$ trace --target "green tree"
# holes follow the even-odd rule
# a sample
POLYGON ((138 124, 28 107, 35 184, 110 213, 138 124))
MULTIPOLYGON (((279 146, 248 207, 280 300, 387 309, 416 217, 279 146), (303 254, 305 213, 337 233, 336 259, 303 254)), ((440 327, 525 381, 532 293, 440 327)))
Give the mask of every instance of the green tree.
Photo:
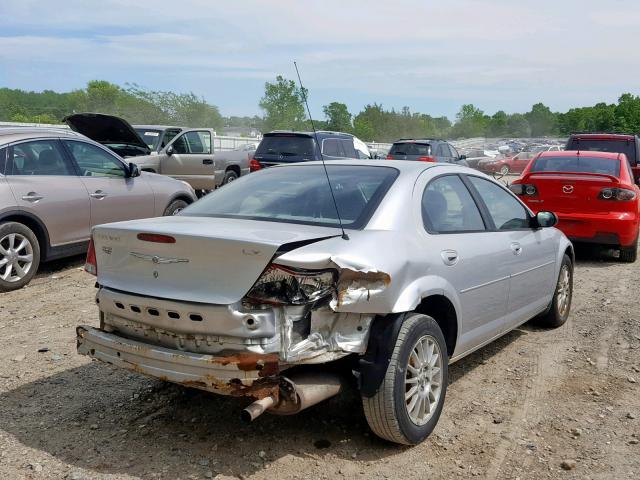
POLYGON ((531 111, 526 114, 525 115, 531 129, 531 135, 535 137, 555 134, 556 128, 556 116, 548 107, 541 103, 533 104, 531 111))
POLYGON ((516 113, 509 116, 508 123, 507 121, 508 129, 508 135, 516 137, 531 137, 531 129, 525 115, 516 113))
POLYGON ((344 132, 351 132, 353 128, 351 123, 352 117, 351 113, 349 113, 347 105, 343 103, 333 102, 323 107, 323 111, 326 118, 326 127, 328 130, 344 132))
POLYGON ((490 119, 487 126, 487 130, 486 134, 490 137, 499 137, 507 135, 508 131, 508 121, 509 117, 504 111, 500 110, 495 113, 490 119))
POLYGON ((278 74, 275 83, 265 82, 265 93, 259 103, 260 108, 265 111, 264 124, 264 130, 269 131, 280 129, 299 129, 303 127, 306 118, 304 104, 304 96, 307 92, 298 88, 294 81, 288 80, 278 74))
POLYGON ((456 116, 456 122, 453 128, 453 136, 466 138, 484 136, 489 117, 485 116, 483 111, 470 104, 464 104, 456 116))

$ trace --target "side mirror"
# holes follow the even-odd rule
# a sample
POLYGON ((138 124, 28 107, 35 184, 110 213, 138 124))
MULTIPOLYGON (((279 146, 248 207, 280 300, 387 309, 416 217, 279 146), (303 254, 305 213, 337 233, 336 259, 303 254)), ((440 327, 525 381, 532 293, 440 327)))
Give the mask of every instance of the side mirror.
POLYGON ((459 158, 459 160, 466 160, 467 158, 467 156, 465 155, 460 155, 459 158))
POLYGON ((129 163, 129 168, 128 177, 131 178, 137 177, 141 176, 139 168, 136 164, 132 163, 129 163))
POLYGON ((166 148, 166 154, 169 156, 171 156, 174 152, 173 146, 171 145, 166 148))
POLYGON ((556 214, 552 212, 548 211, 541 211, 536 214, 536 219, 537 227, 542 228, 546 228, 555 226, 558 222, 558 218, 556 214))

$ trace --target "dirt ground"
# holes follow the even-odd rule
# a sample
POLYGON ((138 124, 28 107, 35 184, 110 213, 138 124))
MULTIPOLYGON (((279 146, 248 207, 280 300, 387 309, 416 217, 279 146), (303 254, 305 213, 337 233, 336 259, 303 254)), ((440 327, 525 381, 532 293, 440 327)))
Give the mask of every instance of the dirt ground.
POLYGON ((348 394, 289 418, 265 415, 249 426, 241 423, 239 412, 246 403, 162 383, 89 360, 75 354, 75 326, 80 323, 97 324, 97 310, 93 302, 94 279, 81 270, 81 258, 48 265, 26 289, 0 295, 0 477, 4 479, 35 478, 101 479, 212 478, 454 478, 523 479, 562 478, 623 479, 640 478, 640 327, 637 307, 640 264, 620 264, 605 252, 582 251, 576 264, 574 304, 568 324, 556 330, 541 330, 527 324, 451 367, 449 390, 440 423, 427 442, 412 448, 392 445, 376 438, 368 429, 357 393, 348 394))

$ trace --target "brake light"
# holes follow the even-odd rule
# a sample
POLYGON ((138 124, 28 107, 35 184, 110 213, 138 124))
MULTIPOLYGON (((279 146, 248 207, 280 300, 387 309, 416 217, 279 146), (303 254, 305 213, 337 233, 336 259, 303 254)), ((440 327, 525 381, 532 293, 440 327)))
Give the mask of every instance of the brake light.
POLYGON ((537 194, 537 189, 535 185, 529 184, 511 184, 509 187, 510 190, 517 195, 522 196, 533 196, 537 194))
POLYGON ((251 158, 249 163, 250 171, 250 172, 254 172, 262 169, 261 165, 260 164, 255 158, 251 158))
POLYGON ((97 276, 97 264, 95 248, 93 240, 91 236, 88 248, 86 260, 84 270, 89 273, 97 276))
POLYGON ((436 162, 435 158, 426 156, 423 156, 418 158, 418 161, 429 162, 436 162))
POLYGON ((622 201, 630 201, 635 199, 637 194, 632 190, 621 188, 605 188, 599 193, 599 198, 603 200, 622 201))
POLYGON ((386 159, 392 160, 394 159, 393 155, 389 154, 387 154, 386 159))
POLYGON ((145 233, 137 233, 137 239, 143 241, 158 243, 172 244, 176 243, 176 239, 171 236, 159 234, 145 233))

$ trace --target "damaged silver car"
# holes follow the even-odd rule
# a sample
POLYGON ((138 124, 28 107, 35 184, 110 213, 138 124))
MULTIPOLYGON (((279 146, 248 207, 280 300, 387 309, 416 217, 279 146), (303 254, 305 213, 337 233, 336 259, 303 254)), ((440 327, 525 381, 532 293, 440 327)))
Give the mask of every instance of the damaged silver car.
POLYGON ((512 193, 482 173, 460 166, 434 163, 346 160, 327 163, 310 162, 267 169, 242 178, 218 190, 171 217, 108 224, 95 227, 86 267, 97 276, 100 327, 77 327, 78 353, 163 380, 226 395, 251 397, 256 400, 242 414, 249 421, 266 412, 290 415, 339 393, 347 385, 340 373, 347 372, 361 392, 366 417, 374 433, 393 442, 416 445, 432 432, 441 413, 448 382, 448 365, 531 319, 551 327, 562 325, 569 315, 572 293, 573 247, 555 227, 558 218, 551 212, 532 213, 512 193))

